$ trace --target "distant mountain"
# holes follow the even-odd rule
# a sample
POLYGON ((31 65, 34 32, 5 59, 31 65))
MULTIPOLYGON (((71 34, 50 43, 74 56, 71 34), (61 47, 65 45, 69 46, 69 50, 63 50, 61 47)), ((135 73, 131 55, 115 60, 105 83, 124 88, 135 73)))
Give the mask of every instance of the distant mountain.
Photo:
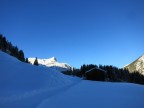
POLYGON ((144 55, 141 56, 133 62, 130 64, 124 67, 125 68, 129 70, 131 72, 137 71, 144 75, 144 55))
MULTIPOLYGON (((65 71, 73 69, 72 68, 69 64, 65 63, 62 63, 58 62, 56 58, 54 57, 52 57, 48 59, 36 59, 38 60, 38 64, 41 66, 45 66, 51 68, 61 71, 65 71)), ((34 62, 36 58, 28 58, 28 61, 32 64, 34 64, 34 62)))

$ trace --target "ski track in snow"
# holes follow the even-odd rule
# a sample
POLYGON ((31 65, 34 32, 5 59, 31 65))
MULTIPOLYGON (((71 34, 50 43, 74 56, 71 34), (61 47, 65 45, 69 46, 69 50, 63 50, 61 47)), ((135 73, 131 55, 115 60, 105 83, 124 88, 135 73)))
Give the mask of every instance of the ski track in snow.
POLYGON ((5 53, 0 51, 0 61, 3 61, 1 62, 0 63, 0 108, 35 108, 40 102, 49 97, 51 97, 62 92, 66 90, 70 87, 74 85, 80 81, 80 79, 71 77, 63 74, 61 72, 54 69, 43 67, 34 66, 26 63, 21 62, 15 58, 5 53))
POLYGON ((132 84, 128 83, 110 83, 104 82, 86 81, 81 81, 81 82, 74 86, 73 86, 66 91, 59 94, 53 97, 48 98, 42 101, 36 108, 49 108, 47 107, 54 108, 144 108, 144 102, 143 104, 144 94, 144 89, 143 85, 132 84))
POLYGON ((35 91, 25 93, 21 95, 15 95, 8 97, 1 97, 0 100, 0 106, 3 108, 14 108, 15 106, 19 106, 21 108, 34 108, 38 106, 44 101, 49 98, 61 93, 66 91, 73 86, 79 83, 81 81, 80 79, 71 84, 55 88, 56 87, 52 88, 43 89, 37 90, 33 90, 35 91))

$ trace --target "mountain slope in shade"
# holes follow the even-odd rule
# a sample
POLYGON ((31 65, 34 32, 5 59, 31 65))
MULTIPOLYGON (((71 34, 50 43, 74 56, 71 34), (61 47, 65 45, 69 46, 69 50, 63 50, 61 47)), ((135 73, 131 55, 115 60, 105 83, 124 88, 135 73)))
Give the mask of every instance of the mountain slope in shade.
POLYGON ((62 92, 67 89, 71 86, 79 81, 80 79, 67 76, 56 70, 44 67, 38 66, 34 66, 27 63, 24 63, 13 57, 5 53, 0 51, 0 97, 0 108, 36 108, 37 105, 42 101, 47 98, 62 92))
MULTIPOLYGON (((36 59, 38 60, 38 64, 44 66, 48 67, 61 71, 66 71, 71 69, 72 68, 69 64, 65 63, 62 63, 58 62, 56 58, 54 57, 52 57, 48 59, 36 59)), ((34 64, 34 62, 36 58, 28 58, 28 61, 32 64, 34 64)))
POLYGON ((53 69, 37 66, 33 66, 27 63, 24 63, 13 57, 5 53, 0 51, 0 61, 1 59, 0 66, 0 96, 5 94, 2 92, 5 92, 11 90, 16 90, 17 92, 21 90, 20 89, 25 92, 26 91, 30 91, 38 89, 54 87, 61 85, 63 85, 71 83, 70 76, 66 76, 58 71, 53 69))
POLYGON ((144 55, 141 56, 133 62, 130 64, 124 67, 125 68, 129 70, 131 72, 137 71, 144 75, 144 55))

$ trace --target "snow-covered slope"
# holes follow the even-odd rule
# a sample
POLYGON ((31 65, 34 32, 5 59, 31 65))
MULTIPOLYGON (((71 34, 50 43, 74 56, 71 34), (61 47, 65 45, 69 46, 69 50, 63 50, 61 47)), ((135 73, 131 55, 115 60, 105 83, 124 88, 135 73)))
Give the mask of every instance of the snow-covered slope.
POLYGON ((45 100, 35 108, 49 108, 47 107, 54 108, 144 108, 144 101, 143 103, 144 95, 144 86, 140 85, 125 83, 112 83, 104 82, 86 81, 82 81, 76 85, 72 87, 66 91, 56 96, 49 98, 48 98, 45 100))
POLYGON ((2 52, 0 52, 0 108, 143 108, 144 106, 144 101, 143 103, 144 95, 144 86, 142 85, 133 84, 125 83, 111 83, 105 82, 87 81, 83 81, 77 78, 75 78, 64 75, 58 71, 51 69, 43 67, 39 67, 23 63, 12 57, 2 52))
POLYGON ((48 68, 35 66, 25 63, 20 62, 20 61, 13 57, 7 54, 0 51, 0 108, 34 108, 29 106, 34 106, 39 102, 46 97, 51 96, 49 95, 55 94, 56 91, 61 91, 59 90, 65 88, 64 90, 69 86, 73 84, 74 84, 75 80, 76 79, 69 76, 67 76, 56 70, 48 68))
MULTIPOLYGON (((57 70, 62 71, 70 70, 71 68, 71 66, 70 65, 66 63, 62 63, 58 62, 56 58, 54 57, 52 57, 48 59, 36 59, 38 60, 38 64, 41 65, 48 67, 50 67, 57 70)), ((28 61, 32 64, 33 64, 36 58, 28 58, 28 61)))
POLYGON ((137 71, 143 74, 144 76, 144 55, 143 55, 136 60, 130 64, 124 67, 125 68, 126 68, 131 72, 137 71))

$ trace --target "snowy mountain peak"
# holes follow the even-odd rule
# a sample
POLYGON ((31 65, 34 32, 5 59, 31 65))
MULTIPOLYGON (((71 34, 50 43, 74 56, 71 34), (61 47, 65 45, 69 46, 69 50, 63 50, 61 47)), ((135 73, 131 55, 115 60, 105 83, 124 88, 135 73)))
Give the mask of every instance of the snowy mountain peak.
POLYGON ((126 68, 131 72, 137 71, 144 75, 144 55, 141 56, 133 62, 130 64, 124 67, 125 68, 126 68))
MULTIPOLYGON (((58 62, 56 58, 54 57, 52 57, 48 59, 39 59, 38 57, 37 61, 38 59, 38 64, 44 66, 56 69, 56 70, 63 71, 70 70, 71 68, 71 66, 70 65, 66 63, 62 63, 58 62)), ((34 64, 34 62, 36 58, 28 58, 28 61, 32 64, 34 64)))
POLYGON ((52 58, 46 59, 52 62, 57 62, 57 59, 54 57, 50 57, 52 58))
POLYGON ((144 54, 137 60, 140 60, 144 61, 144 54))

